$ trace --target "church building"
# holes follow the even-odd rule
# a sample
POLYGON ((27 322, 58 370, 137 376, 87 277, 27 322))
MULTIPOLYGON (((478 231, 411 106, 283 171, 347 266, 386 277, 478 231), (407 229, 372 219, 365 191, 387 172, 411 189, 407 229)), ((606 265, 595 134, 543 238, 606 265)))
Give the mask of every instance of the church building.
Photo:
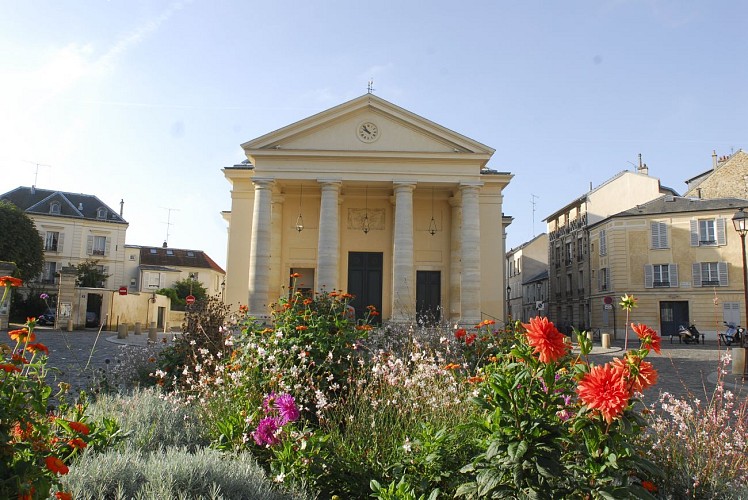
POLYGON ((231 184, 231 210, 223 215, 229 224, 226 287, 226 302, 232 305, 247 304, 251 316, 268 317, 270 305, 289 292, 291 274, 299 273, 294 286, 312 292, 345 291, 355 296, 351 303, 360 317, 373 305, 385 321, 406 322, 420 318, 474 324, 486 319, 504 320, 504 223, 501 194, 513 175, 486 167, 495 150, 369 93, 242 144, 247 160, 222 171, 231 184))

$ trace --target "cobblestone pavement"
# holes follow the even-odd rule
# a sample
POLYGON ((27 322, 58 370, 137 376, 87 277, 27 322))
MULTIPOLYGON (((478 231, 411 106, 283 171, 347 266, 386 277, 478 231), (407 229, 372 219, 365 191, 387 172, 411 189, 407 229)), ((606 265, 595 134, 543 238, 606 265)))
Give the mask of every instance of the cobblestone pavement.
MULTIPOLYGON (((48 381, 54 389, 59 381, 70 383, 75 391, 87 389, 96 384, 122 360, 139 348, 142 353, 147 344, 147 333, 140 335, 129 334, 126 339, 117 339, 117 333, 90 329, 70 332, 54 330, 49 327, 36 327, 37 340, 47 345, 50 351, 48 365, 59 370, 51 373, 48 381)), ((730 348, 718 347, 715 341, 706 340, 706 344, 671 344, 666 337, 662 344, 662 354, 651 353, 648 358, 659 372, 658 385, 645 393, 645 402, 654 402, 660 393, 665 391, 678 396, 704 400, 713 393, 718 381, 718 361, 720 353, 733 352, 730 348)), ((590 357, 593 362, 602 363, 623 354, 623 340, 614 340, 610 349, 603 349, 597 340, 590 357)), ((732 374, 732 366, 727 366, 727 374, 722 376, 726 387, 742 398, 748 398, 748 382, 742 382, 742 374, 732 374)), ((159 333, 159 343, 171 341, 173 333, 159 333)), ((639 342, 629 339, 629 347, 634 347, 639 342)), ((2 336, 10 346, 10 339, 3 332, 2 336)))

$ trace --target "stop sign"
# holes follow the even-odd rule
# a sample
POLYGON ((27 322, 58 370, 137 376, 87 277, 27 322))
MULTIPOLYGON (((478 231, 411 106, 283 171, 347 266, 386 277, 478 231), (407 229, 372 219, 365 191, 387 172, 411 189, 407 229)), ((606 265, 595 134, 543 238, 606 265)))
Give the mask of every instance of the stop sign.
POLYGON ((195 302, 195 298, 193 295, 189 295, 185 298, 186 304, 190 305, 194 303, 195 302))
POLYGON ((119 289, 119 295, 127 295, 128 291, 127 292, 127 287, 123 286, 122 285, 119 289))

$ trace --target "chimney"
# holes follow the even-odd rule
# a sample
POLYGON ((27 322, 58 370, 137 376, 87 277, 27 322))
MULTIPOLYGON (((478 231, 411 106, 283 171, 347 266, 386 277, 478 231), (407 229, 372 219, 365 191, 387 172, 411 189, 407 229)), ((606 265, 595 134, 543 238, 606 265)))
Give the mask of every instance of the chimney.
POLYGON ((648 168, 646 164, 642 162, 642 157, 641 153, 638 154, 639 164, 637 169, 639 174, 648 175, 648 168))
POLYGON ((698 199, 701 199, 702 197, 701 188, 697 188, 696 191, 696 192, 698 199))
POLYGON ((121 199, 120 204, 120 211, 119 213, 120 217, 123 217, 123 211, 124 201, 125 200, 121 199))
POLYGON ((164 241, 163 245, 162 246, 163 248, 167 248, 167 241, 164 241))
POLYGON ((33 195, 35 194, 35 187, 33 184, 30 189, 30 194, 33 195))
POLYGON ((717 167, 718 158, 717 157, 716 150, 713 150, 712 159, 712 165, 713 169, 716 169, 717 167))

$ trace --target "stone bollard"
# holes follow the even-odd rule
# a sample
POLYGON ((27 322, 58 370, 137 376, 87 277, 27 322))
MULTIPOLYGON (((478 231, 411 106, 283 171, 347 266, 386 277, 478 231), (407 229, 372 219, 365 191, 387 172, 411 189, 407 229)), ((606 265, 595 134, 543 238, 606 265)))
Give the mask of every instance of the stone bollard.
POLYGON ((68 332, 72 332, 73 330, 73 321, 72 319, 68 319, 67 322, 67 328, 66 328, 68 332))
POLYGON ((141 322, 135 322, 134 327, 134 334, 137 335, 141 335, 142 333, 142 327, 141 322))
POLYGON ((156 324, 155 322, 151 322, 149 327, 148 330, 148 340, 152 342, 156 342, 158 341, 158 337, 157 333, 156 324))
POLYGON ((122 323, 118 325, 118 334, 117 338, 119 339, 123 339, 127 338, 128 334, 128 327, 127 323, 122 323))
POLYGON ((587 339, 591 342, 593 342, 594 341, 593 332, 588 332, 586 333, 587 339))
POLYGON ((602 348, 610 349, 610 334, 606 333, 602 333, 604 334, 601 334, 601 342, 602 348))
POLYGON ((744 373, 745 359, 745 349, 737 347, 731 349, 732 367, 731 373, 735 375, 739 375, 744 373))

